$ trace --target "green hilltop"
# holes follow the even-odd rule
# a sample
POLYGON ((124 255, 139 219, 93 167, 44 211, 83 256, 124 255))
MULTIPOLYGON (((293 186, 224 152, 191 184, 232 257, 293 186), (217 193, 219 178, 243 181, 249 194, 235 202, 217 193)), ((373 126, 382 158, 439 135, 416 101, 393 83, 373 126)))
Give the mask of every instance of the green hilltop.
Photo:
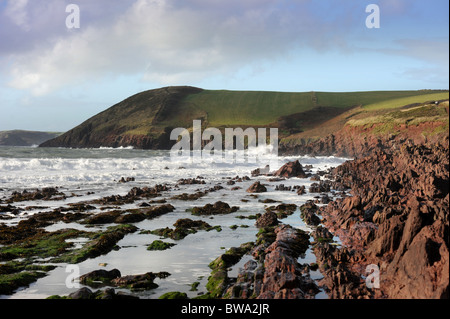
POLYGON ((449 92, 441 90, 350 92, 344 93, 318 92, 278 92, 207 90, 191 87, 168 87, 139 93, 117 104, 93 117, 75 128, 56 138, 41 145, 49 147, 105 147, 134 146, 138 148, 169 149, 173 143, 169 138, 171 130, 178 127, 191 128, 193 119, 201 119, 203 127, 216 127, 221 129, 227 127, 279 127, 280 137, 292 142, 297 138, 316 139, 340 129, 351 119, 362 119, 377 116, 409 106, 430 103, 449 99, 449 92))

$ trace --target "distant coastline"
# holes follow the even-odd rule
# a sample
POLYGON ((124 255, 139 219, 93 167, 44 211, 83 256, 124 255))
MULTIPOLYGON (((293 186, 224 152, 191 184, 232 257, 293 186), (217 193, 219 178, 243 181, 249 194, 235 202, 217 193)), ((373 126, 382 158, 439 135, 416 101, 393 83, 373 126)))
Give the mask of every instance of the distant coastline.
POLYGON ((55 138, 59 136, 64 133, 58 132, 45 132, 37 131, 15 130, 8 131, 0 131, 0 146, 24 146, 33 147, 33 146, 37 147, 41 144, 51 139, 55 138))

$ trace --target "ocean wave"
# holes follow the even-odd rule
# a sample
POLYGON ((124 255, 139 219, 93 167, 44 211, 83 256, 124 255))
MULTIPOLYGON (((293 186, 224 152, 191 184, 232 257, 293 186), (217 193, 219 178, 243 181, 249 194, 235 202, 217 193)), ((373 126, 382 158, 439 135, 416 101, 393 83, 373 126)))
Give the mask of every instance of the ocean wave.
POLYGON ((116 148, 112 147, 100 147, 97 149, 104 150, 133 150, 134 148, 133 146, 129 146, 125 147, 123 146, 121 146, 116 148))
POLYGON ((199 175, 212 177, 220 175, 225 176, 250 175, 251 171, 259 167, 264 167, 268 164, 277 163, 269 168, 274 171, 287 162, 298 159, 305 165, 311 164, 317 169, 324 169, 339 165, 347 159, 332 157, 290 157, 276 157, 274 162, 274 156, 266 149, 250 149, 245 158, 239 158, 237 151, 219 153, 223 158, 219 161, 215 158, 172 158, 169 152, 139 152, 135 150, 128 153, 121 153, 123 157, 113 157, 117 154, 97 150, 81 154, 75 150, 54 150, 46 157, 42 154, 40 149, 35 150, 36 154, 42 157, 28 158, 0 157, 0 187, 6 189, 53 186, 82 187, 92 184, 114 184, 122 177, 134 177, 141 183, 156 183, 175 182, 181 178, 195 177, 199 175), (258 161, 248 160, 256 154, 258 161), (50 157, 56 154, 63 157, 50 157), (77 158, 75 156, 94 156, 77 158), (128 158, 136 155, 137 157, 128 158), (228 156, 227 160, 223 159, 228 156))

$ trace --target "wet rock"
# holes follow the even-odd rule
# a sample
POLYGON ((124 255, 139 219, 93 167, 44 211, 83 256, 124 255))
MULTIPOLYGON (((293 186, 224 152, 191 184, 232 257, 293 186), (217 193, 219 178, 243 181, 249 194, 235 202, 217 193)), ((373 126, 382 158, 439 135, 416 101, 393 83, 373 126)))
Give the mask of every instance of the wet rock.
POLYGON ((152 219, 169 213, 174 211, 175 209, 176 208, 172 205, 170 204, 166 204, 164 205, 156 206, 142 210, 142 213, 144 213, 147 219, 152 219))
POLYGON ((308 274, 304 274, 303 268, 297 261, 299 255, 305 252, 309 245, 309 235, 305 232, 286 225, 262 228, 258 234, 258 240, 253 246, 252 255, 255 259, 248 261, 240 271, 235 282, 228 286, 224 298, 254 299, 295 299, 312 298, 319 291, 317 286, 311 279, 308 274))
POLYGON ((270 211, 269 211, 265 213, 256 221, 256 227, 261 228, 270 226, 274 226, 278 225, 279 222, 277 216, 274 212, 270 211))
POLYGON ((326 194, 320 197, 320 203, 323 204, 327 204, 331 202, 333 200, 327 195, 329 194, 326 194))
POLYGON ((65 194, 52 187, 48 187, 41 190, 29 191, 25 190, 21 192, 13 192, 11 197, 5 201, 7 203, 18 202, 26 201, 47 200, 57 200, 65 198, 65 194), (60 196, 56 198, 53 197, 60 196))
POLYGON ((186 293, 178 292, 169 292, 160 296, 158 299, 174 299, 179 300, 188 299, 187 295, 186 293))
POLYGON ((184 193, 177 195, 171 197, 171 199, 181 200, 186 201, 193 201, 203 197, 207 195, 209 193, 207 192, 198 191, 198 192, 192 194, 184 193))
POLYGON ((84 300, 90 300, 93 295, 93 291, 86 287, 84 287, 69 295, 69 299, 84 300))
POLYGON ((447 211, 449 206, 448 175, 449 167, 448 142, 441 144, 417 144, 404 142, 400 148, 377 150, 366 156, 345 163, 332 171, 336 184, 351 188, 352 196, 336 200, 321 209, 325 226, 337 236, 348 249, 347 253, 324 246, 320 259, 329 259, 324 263, 329 265, 334 260, 339 267, 327 269, 324 281, 329 288, 331 297, 339 298, 374 297, 373 293, 364 292, 364 283, 359 282, 365 268, 357 265, 366 259, 371 264, 378 264, 382 269, 381 288, 374 293, 377 298, 415 298, 420 299, 433 298, 442 298, 448 296, 449 279, 448 274, 448 234, 449 224, 447 211))
POLYGON ((277 171, 274 174, 274 176, 277 176, 289 178, 295 177, 300 178, 305 178, 308 176, 304 171, 302 166, 298 160, 297 161, 291 162, 284 165, 277 171))
POLYGON ((314 203, 309 202, 299 207, 301 208, 300 209, 301 213, 301 217, 307 225, 316 226, 318 226, 321 222, 320 218, 316 215, 318 208, 314 203))
POLYGON ((205 206, 201 207, 194 207, 192 210, 192 215, 200 216, 207 215, 205 216, 212 215, 220 215, 233 213, 239 210, 239 207, 234 206, 230 208, 229 204, 225 203, 221 201, 219 201, 213 204, 206 204, 205 206))
POLYGON ((201 178, 189 178, 187 179, 182 179, 178 180, 177 185, 189 185, 202 184, 206 184, 206 182, 201 178))
POLYGON ((277 191, 291 191, 292 189, 292 187, 290 186, 288 187, 283 184, 280 184, 276 186, 275 189, 277 191))
POLYGON ((274 203, 279 202, 279 201, 268 198, 267 198, 263 200, 261 200, 261 199, 257 201, 259 202, 268 204, 270 203, 274 203))
POLYGON ((51 260, 54 262, 79 263, 87 259, 91 258, 95 258, 104 254, 108 253, 114 249, 119 249, 116 244, 128 234, 133 233, 137 231, 137 227, 130 225, 120 225, 116 226, 108 227, 107 230, 101 232, 97 234, 93 240, 84 245, 81 249, 70 251, 62 255, 51 260))
POLYGON ((154 240, 147 248, 147 250, 154 251, 161 251, 169 249, 177 244, 167 243, 160 240, 154 240))
POLYGON ((135 181, 135 178, 133 177, 128 177, 126 178, 122 177, 119 181, 118 183, 127 183, 135 181))
POLYGON ((251 185, 247 190, 248 193, 258 193, 267 192, 267 188, 258 181, 251 185))
POLYGON ((312 233, 311 235, 312 235, 315 241, 331 241, 333 238, 334 237, 332 233, 326 228, 322 226, 318 226, 312 233))
POLYGON ((119 210, 113 210, 115 211, 111 211, 99 213, 91 216, 85 219, 82 223, 85 224, 93 225, 102 224, 114 223, 115 221, 123 212, 119 210))
MULTIPOLYGON (((95 292, 86 287, 84 287, 69 295, 67 299, 84 300, 96 300, 100 299, 111 300, 111 299, 118 300, 124 300, 139 299, 139 297, 134 296, 121 292, 116 293, 114 289, 110 288, 106 289, 103 291, 100 290, 95 292)), ((48 299, 62 299, 62 297, 58 296, 52 296, 48 299)))
POLYGON ((271 166, 267 165, 263 168, 258 168, 252 171, 251 172, 251 176, 254 177, 260 176, 263 175, 268 175, 270 172, 270 167, 271 166))
POLYGON ((306 189, 304 185, 300 186, 299 186, 297 190, 297 194, 299 195, 303 195, 306 194, 306 189))
POLYGON ((297 207, 297 205, 293 204, 287 204, 283 203, 276 206, 271 206, 266 208, 266 211, 270 211, 275 212, 278 218, 281 219, 286 218, 286 217, 291 215, 296 211, 297 207))
POLYGON ((309 235, 304 232, 294 229, 286 225, 281 225, 275 231, 276 235, 276 239, 266 250, 264 262, 264 275, 262 279, 262 284, 257 299, 301 299, 305 298, 304 287, 303 289, 304 280, 301 273, 301 267, 296 260, 300 254, 305 252, 309 244, 309 235))
POLYGON ((137 187, 133 187, 125 196, 118 195, 114 195, 108 196, 88 202, 94 204, 109 205, 119 205, 130 204, 140 199, 146 198, 150 198, 159 197, 161 192, 169 191, 171 189, 165 185, 156 185, 150 188, 148 187, 141 188, 137 187))
POLYGON ((175 228, 173 229, 167 227, 155 230, 150 232, 151 233, 166 238, 170 238, 176 240, 180 240, 191 234, 197 233, 200 230, 204 230, 208 231, 216 228, 201 220, 196 221, 189 219, 178 219, 174 224, 175 228))
POLYGON ((318 183, 314 183, 310 185, 309 192, 312 193, 323 193, 330 192, 331 188, 331 182, 327 180, 328 181, 321 181, 318 183))
POLYGON ((165 278, 171 274, 165 273, 160 273, 156 274, 151 272, 145 274, 133 275, 129 275, 114 279, 110 282, 116 287, 125 288, 135 290, 149 290, 157 288, 158 286, 154 281, 157 277, 161 278, 165 278))
POLYGON ((81 276, 79 279, 81 284, 92 286, 108 283, 114 279, 122 277, 121 276, 121 274, 119 270, 115 269, 109 271, 101 269, 102 270, 96 270, 89 273, 81 276))
POLYGON ((208 280, 206 287, 210 296, 214 298, 219 298, 222 296, 229 284, 229 279, 227 271, 228 268, 234 265, 248 252, 249 252, 253 245, 253 243, 246 243, 238 247, 233 247, 210 263, 209 266, 212 270, 211 275, 208 280))
POLYGON ((84 212, 94 210, 96 209, 96 207, 85 203, 70 203, 68 204, 69 208, 62 208, 59 210, 64 211, 71 211, 84 212))

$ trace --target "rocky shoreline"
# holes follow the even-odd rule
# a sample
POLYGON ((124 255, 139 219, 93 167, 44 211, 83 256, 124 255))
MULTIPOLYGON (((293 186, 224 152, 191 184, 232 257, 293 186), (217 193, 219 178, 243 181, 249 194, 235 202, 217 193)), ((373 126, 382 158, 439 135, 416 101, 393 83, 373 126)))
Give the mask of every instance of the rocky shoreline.
MULTIPOLYGON (((412 140, 398 148, 386 148, 376 149, 369 155, 345 163, 329 172, 326 179, 317 185, 329 184, 327 189, 318 188, 317 192, 349 189, 350 193, 340 192, 341 197, 320 206, 321 200, 311 201, 300 207, 302 220, 314 229, 312 242, 305 238, 303 252, 310 244, 317 259, 316 265, 301 265, 295 259, 301 252, 294 249, 295 236, 284 234, 293 232, 286 225, 276 226, 273 216, 263 216, 268 223, 258 235, 258 242, 265 238, 265 245, 254 245, 249 253, 255 258, 245 264, 234 283, 230 283, 222 296, 228 298, 267 298, 296 299, 313 298, 320 288, 324 289, 331 299, 449 299, 449 222, 448 218, 449 202, 449 151, 448 137, 439 143, 415 144, 412 140), (309 272, 312 267, 318 267, 324 277, 316 283, 310 279, 309 272), (377 286, 367 279, 376 268, 378 282, 377 286), (340 244, 334 241, 338 236, 340 244)), ((299 164, 295 162, 284 165, 278 172, 290 171, 299 164)))
POLYGON ((336 265, 338 271, 326 270, 324 282, 328 288, 332 298, 358 298, 363 288, 360 280, 368 264, 373 264, 380 268, 380 289, 373 290, 373 298, 430 299, 449 298, 449 222, 448 218, 449 200, 449 152, 447 139, 441 144, 404 144, 395 152, 377 151, 369 156, 343 164, 332 172, 334 179, 350 187, 352 196, 343 199, 339 199, 320 209, 324 225, 341 240, 344 248, 339 250, 324 245, 316 251, 318 259, 327 260, 328 265, 336 265))
MULTIPOLYGON (((297 160, 287 164, 271 174, 262 169, 252 171, 252 179, 262 175, 271 175, 269 182, 298 177, 315 181, 307 191, 318 195, 300 207, 301 217, 313 231, 309 233, 284 224, 282 220, 296 211, 297 205, 283 203, 267 207, 265 213, 247 217, 256 219, 255 225, 260 230, 253 241, 231 249, 210 263, 211 273, 206 286, 208 292, 197 298, 264 299, 313 299, 322 290, 332 299, 394 299, 401 298, 436 299, 449 297, 449 239, 448 235, 449 183, 449 146, 447 137, 438 142, 416 143, 412 139, 395 147, 375 147, 365 151, 362 156, 331 170, 313 176, 297 160), (370 287, 366 281, 368 265, 378 269, 380 287, 370 287), (316 257, 316 263, 302 263, 300 258, 309 248, 316 257), (245 255, 247 261, 235 277, 229 277, 229 270, 242 260, 245 255), (323 277, 320 281, 311 279, 311 271, 319 270, 323 277)), ((27 286, 54 268, 37 263, 37 257, 55 262, 75 263, 107 253, 117 248, 117 242, 127 235, 139 231, 133 224, 148 219, 152 219, 172 212, 175 208, 164 200, 152 200, 164 193, 170 193, 171 186, 157 185, 150 188, 133 187, 125 196, 115 195, 78 203, 49 212, 37 214, 21 221, 15 226, 0 225, 0 294, 11 294, 15 289, 27 286), (90 226, 114 224, 101 231, 62 230, 48 233, 43 228, 56 222, 77 223, 90 226), (88 238, 89 242, 80 249, 75 249, 65 240, 80 237, 88 238), (120 206, 133 203, 140 200, 147 200, 139 208, 121 210, 120 206), (93 214, 94 205, 99 205, 106 211, 93 214)), ((127 287, 133 289, 153 289, 158 286, 152 281, 157 277, 171 276, 166 272, 121 276, 119 269, 113 272, 113 278, 99 270, 82 276, 85 283, 104 281, 115 287, 127 287)), ((176 221, 173 226, 154 230, 150 233, 177 241, 199 231, 221 231, 220 226, 212 226, 205 222, 184 218, 176 221)), ((46 188, 30 192, 16 192, 0 202, 1 211, 17 214, 22 210, 14 206, 16 202, 38 199, 48 201, 64 199, 66 195, 57 189, 46 188)), ((52 296, 52 298, 88 299, 105 298, 130 298, 134 297, 111 288, 94 292, 85 287, 67 297, 52 296)), ((194 216, 208 216, 234 214, 239 208, 217 200, 217 203, 193 207, 189 212, 194 216)), ((217 185, 209 189, 172 198, 192 201, 223 188, 217 185)), ((252 185, 245 192, 251 196, 268 191, 262 181, 251 181, 252 185)), ((148 250, 166 250, 175 245, 159 240, 150 244, 148 250)), ((281 184, 274 190, 296 192, 300 196, 306 193, 305 186, 292 189, 281 184)), ((193 179, 183 179, 176 185, 205 184, 201 177, 193 179)), ((251 180, 246 176, 231 178, 227 184, 238 190, 236 183, 251 180)), ((164 298, 186 298, 185 293, 167 294, 164 298)))

